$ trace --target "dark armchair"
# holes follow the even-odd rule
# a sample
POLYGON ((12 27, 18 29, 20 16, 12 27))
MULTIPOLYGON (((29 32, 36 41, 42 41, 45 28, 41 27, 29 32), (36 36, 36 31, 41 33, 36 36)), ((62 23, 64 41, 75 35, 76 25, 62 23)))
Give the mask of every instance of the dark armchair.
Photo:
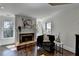
POLYGON ((44 39, 44 35, 40 35, 42 36, 38 36, 37 41, 37 46, 38 46, 49 52, 54 51, 55 47, 54 48, 55 44, 54 45, 55 36, 53 35, 47 35, 49 38, 50 42, 43 42, 44 39))
POLYGON ((37 37, 37 46, 42 47, 43 45, 43 39, 44 35, 41 35, 37 37))
POLYGON ((53 35, 47 35, 49 38, 50 42, 44 42, 43 45, 44 50, 48 51, 49 52, 53 52, 55 48, 55 42, 54 44, 55 36, 53 35))

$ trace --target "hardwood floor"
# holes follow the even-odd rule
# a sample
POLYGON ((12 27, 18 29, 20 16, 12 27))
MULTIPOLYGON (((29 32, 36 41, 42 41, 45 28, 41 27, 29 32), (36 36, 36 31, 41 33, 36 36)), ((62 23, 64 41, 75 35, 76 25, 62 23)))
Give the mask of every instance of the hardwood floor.
MULTIPOLYGON (((40 50, 38 50, 37 53, 38 56, 43 56, 41 55, 46 56, 62 56, 62 54, 58 52, 56 54, 56 51, 52 52, 48 52, 42 49, 40 50)), ((63 50, 63 56, 75 56, 75 54, 71 52, 64 49, 63 50)))
POLYGON ((16 47, 10 47, 4 46, 0 46, 0 56, 34 56, 34 50, 36 49, 32 48, 34 49, 30 52, 26 53, 25 52, 21 50, 22 51, 17 51, 16 47))
MULTIPOLYGON (((32 52, 31 54, 29 51, 29 55, 25 53, 25 54, 20 51, 19 52, 14 48, 8 48, 5 46, 0 46, 0 56, 34 56, 35 54, 35 48, 36 48, 35 46, 31 52, 32 52)), ((41 49, 37 51, 37 56, 62 56, 58 51, 56 55, 55 51, 53 52, 48 52, 42 49, 41 49)), ((63 56, 75 56, 75 54, 71 52, 64 49, 63 50, 63 56)))

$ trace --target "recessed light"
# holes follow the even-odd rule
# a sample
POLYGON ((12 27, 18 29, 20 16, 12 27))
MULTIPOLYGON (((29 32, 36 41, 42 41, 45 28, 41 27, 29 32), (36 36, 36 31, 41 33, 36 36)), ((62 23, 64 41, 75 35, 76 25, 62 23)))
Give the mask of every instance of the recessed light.
POLYGON ((4 9, 4 7, 2 6, 0 6, 1 9, 4 9))

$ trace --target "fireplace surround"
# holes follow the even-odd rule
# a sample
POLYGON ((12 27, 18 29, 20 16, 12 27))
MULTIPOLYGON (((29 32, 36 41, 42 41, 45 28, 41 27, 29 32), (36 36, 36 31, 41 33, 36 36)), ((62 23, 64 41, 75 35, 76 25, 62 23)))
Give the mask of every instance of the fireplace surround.
POLYGON ((29 41, 33 41, 34 39, 34 33, 20 33, 19 36, 19 43, 28 42, 29 41))

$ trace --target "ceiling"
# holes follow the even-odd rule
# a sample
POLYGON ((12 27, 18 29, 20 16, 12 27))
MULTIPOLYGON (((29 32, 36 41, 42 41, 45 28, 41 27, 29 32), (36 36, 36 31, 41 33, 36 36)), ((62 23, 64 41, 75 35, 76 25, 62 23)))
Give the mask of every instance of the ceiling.
MULTIPOLYGON (((51 5, 49 5, 48 3, 0 3, 0 6, 3 6, 4 8, 3 9, 0 8, 0 14, 9 15, 9 14, 13 14, 13 15, 19 14, 19 15, 26 15, 27 16, 35 17, 35 18, 42 18, 42 17, 46 17, 50 15, 54 12, 61 10, 61 8, 63 5, 60 5, 60 6, 51 6, 51 5)), ((66 6, 69 6, 66 4, 66 6)), ((64 5, 65 5, 65 4, 64 5)))

